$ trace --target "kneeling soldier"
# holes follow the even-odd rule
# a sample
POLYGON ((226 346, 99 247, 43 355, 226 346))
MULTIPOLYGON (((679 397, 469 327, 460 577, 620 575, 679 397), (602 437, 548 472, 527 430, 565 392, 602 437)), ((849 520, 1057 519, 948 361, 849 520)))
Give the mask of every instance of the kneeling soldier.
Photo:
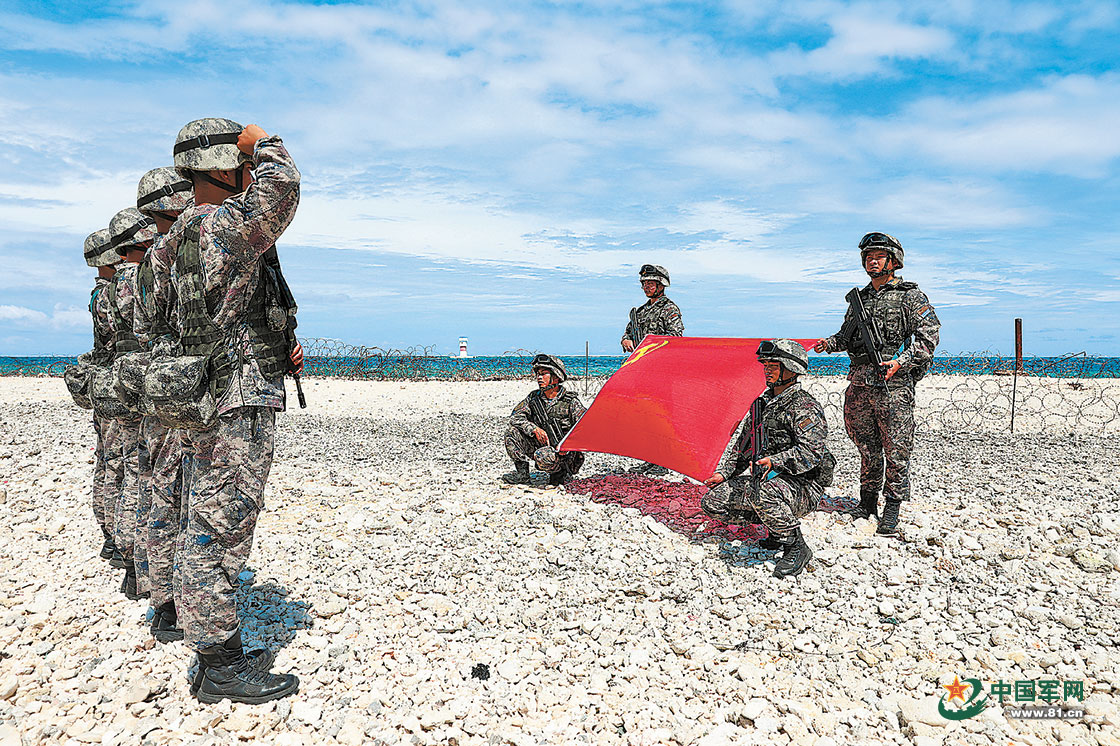
POLYGON ((800 518, 817 508, 826 486, 831 485, 835 461, 825 444, 828 428, 821 405, 801 387, 797 377, 808 372, 808 354, 796 341, 780 339, 760 342, 757 355, 764 368, 768 387, 750 409, 762 421, 747 421, 734 448, 704 484, 714 489, 701 503, 705 512, 733 523, 762 523, 779 543, 783 552, 776 565, 774 575, 778 577, 800 574, 813 556, 800 531, 800 518), (756 444, 751 434, 759 431, 761 435, 756 444))
POLYGON ((528 460, 532 459, 541 470, 549 474, 549 485, 565 484, 581 467, 585 458, 582 453, 559 453, 556 448, 586 410, 575 393, 561 386, 567 378, 566 368, 556 356, 541 354, 533 358, 532 369, 539 386, 514 408, 504 440, 506 449, 515 466, 513 471, 502 476, 503 481, 512 484, 527 484, 531 483, 528 460))

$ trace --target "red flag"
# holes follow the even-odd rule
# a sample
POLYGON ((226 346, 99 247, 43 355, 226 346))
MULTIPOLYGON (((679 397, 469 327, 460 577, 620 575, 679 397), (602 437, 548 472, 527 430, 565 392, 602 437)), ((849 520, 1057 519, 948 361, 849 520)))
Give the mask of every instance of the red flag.
MULTIPOLYGON (((649 461, 702 481, 712 474, 739 422, 765 387, 765 375, 756 355, 760 339, 649 336, 634 350, 618 371, 613 374, 582 418, 561 443, 560 450, 604 452, 649 461)), ((809 349, 817 340, 796 340, 809 349)))

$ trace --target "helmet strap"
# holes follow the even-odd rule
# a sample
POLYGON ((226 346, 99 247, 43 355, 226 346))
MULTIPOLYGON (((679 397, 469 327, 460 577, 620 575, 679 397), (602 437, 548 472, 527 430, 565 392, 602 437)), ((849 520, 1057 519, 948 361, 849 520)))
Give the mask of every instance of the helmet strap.
POLYGON ((235 185, 231 185, 213 177, 207 172, 201 171, 194 172, 203 180, 232 194, 238 194, 244 191, 243 185, 243 173, 240 167, 236 170, 235 185))

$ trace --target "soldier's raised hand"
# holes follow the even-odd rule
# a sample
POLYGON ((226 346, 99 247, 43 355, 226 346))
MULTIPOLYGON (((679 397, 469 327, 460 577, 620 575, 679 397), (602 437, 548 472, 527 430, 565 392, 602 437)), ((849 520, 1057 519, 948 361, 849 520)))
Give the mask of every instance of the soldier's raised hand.
POLYGON ((260 139, 269 136, 260 126, 253 124, 248 124, 239 135, 237 145, 240 150, 248 155, 252 155, 254 151, 256 142, 260 139))
POLYGON ((822 353, 827 352, 827 339, 822 338, 817 341, 813 348, 814 352, 822 353))
POLYGON ((533 434, 537 441, 542 445, 548 445, 548 435, 542 428, 536 427, 533 434))

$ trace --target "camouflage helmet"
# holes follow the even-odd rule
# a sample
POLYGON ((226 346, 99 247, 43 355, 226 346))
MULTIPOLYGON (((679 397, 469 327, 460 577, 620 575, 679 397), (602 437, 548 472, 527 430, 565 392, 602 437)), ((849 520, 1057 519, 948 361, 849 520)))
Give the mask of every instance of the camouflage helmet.
POLYGON ((904 251, 900 242, 894 237, 889 234, 878 232, 871 232, 864 235, 859 244, 861 255, 861 263, 865 263, 867 254, 874 250, 883 250, 893 259, 895 269, 903 268, 904 251))
POLYGON ((238 138, 244 127, 234 121, 222 118, 205 118, 190 122, 179 131, 173 150, 175 168, 182 177, 190 179, 190 171, 234 170, 251 159, 243 152, 237 146, 238 138))
POLYGON ((84 241, 84 254, 87 264, 92 267, 112 266, 120 262, 121 258, 111 245, 111 236, 109 228, 103 228, 91 233, 84 241))
POLYGON ((562 362, 558 357, 542 353, 535 356, 531 366, 534 373, 539 369, 545 369, 551 371, 558 379, 562 383, 566 381, 568 377, 564 366, 562 362))
POLYGON ((641 283, 647 280, 652 280, 660 283, 667 288, 670 284, 670 279, 668 271, 663 266, 648 264, 644 264, 639 271, 639 278, 641 283))
POLYGON ((793 340, 787 339, 761 340, 757 352, 757 357, 760 362, 773 361, 779 362, 787 371, 795 375, 804 375, 808 373, 808 353, 802 345, 793 340))
POLYGON ((112 246, 119 255, 123 256, 130 250, 147 250, 140 244, 153 241, 157 235, 155 221, 143 215, 135 208, 130 207, 120 211, 112 218, 109 229, 111 237, 110 241, 112 246))
POLYGON ((138 185, 136 207, 143 214, 150 217, 154 212, 177 213, 182 211, 193 204, 193 186, 191 181, 180 176, 174 167, 161 167, 149 171, 141 177, 138 185))

